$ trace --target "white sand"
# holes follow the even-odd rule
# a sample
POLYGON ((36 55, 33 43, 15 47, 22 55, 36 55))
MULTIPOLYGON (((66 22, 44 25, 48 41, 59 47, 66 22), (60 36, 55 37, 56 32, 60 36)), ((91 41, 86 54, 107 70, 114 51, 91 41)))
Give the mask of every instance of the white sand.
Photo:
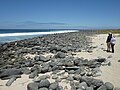
MULTIPOLYGON (((117 61, 120 60, 120 37, 116 37, 117 41, 115 47, 115 53, 107 53, 106 51, 102 51, 106 49, 106 43, 105 43, 107 35, 105 34, 101 34, 99 35, 93 36, 92 39, 92 43, 93 41, 92 45, 94 46, 98 46, 98 47, 94 49, 92 53, 84 52, 77 53, 77 55, 75 56, 82 57, 89 59, 95 59, 93 58, 103 57, 108 59, 106 60, 110 60, 112 65, 110 66, 103 66, 101 67, 102 73, 102 75, 98 77, 95 78, 101 79, 105 82, 110 82, 116 87, 120 87, 120 62, 117 61), (106 58, 110 56, 111 56, 111 58, 106 58)), ((31 82, 32 80, 28 78, 28 75, 22 75, 22 78, 17 79, 12 85, 8 87, 6 86, 5 85, 7 81, 8 80, 0 80, 0 90, 27 90, 27 84, 31 82)), ((66 86, 68 87, 64 90, 70 90, 69 84, 67 84, 64 82, 62 83, 59 84, 61 85, 66 86)))
POLYGON ((116 34, 116 41, 115 49, 115 53, 108 53, 105 51, 103 50, 106 50, 107 46, 106 47, 106 42, 107 34, 101 34, 93 37, 91 38, 93 38, 92 41, 93 42, 92 45, 94 46, 98 46, 98 47, 94 49, 92 53, 88 53, 84 52, 77 53, 77 55, 75 56, 82 57, 89 59, 93 59, 99 57, 101 57, 106 58, 111 61, 111 66, 103 66, 101 67, 102 75, 96 78, 103 80, 105 82, 110 82, 116 87, 120 87, 120 62, 117 61, 120 60, 120 38, 119 36, 118 38, 116 34), (106 57, 108 57, 110 56, 113 58, 108 58, 106 57))

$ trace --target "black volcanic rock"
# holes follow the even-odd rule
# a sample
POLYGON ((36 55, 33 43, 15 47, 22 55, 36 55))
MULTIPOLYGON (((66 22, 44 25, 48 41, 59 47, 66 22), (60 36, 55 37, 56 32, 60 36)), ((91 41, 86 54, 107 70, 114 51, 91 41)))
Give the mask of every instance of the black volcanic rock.
POLYGON ((57 58, 65 58, 65 53, 61 52, 59 52, 54 56, 57 58))
POLYGON ((27 86, 27 90, 38 90, 38 84, 36 83, 29 83, 27 86))
POLYGON ((51 83, 49 87, 49 89, 54 90, 56 90, 58 88, 59 84, 56 82, 52 83, 51 83))
POLYGON ((50 86, 50 82, 46 79, 45 80, 41 80, 39 84, 38 85, 39 88, 44 87, 48 88, 50 86))
POLYGON ((22 74, 22 70, 21 69, 11 68, 13 69, 8 69, 2 70, 2 72, 0 74, 0 78, 2 78, 14 75, 18 75, 22 74))
POLYGON ((32 71, 31 74, 30 73, 29 78, 33 78, 38 75, 38 71, 36 69, 33 73, 32 71))
POLYGON ((101 85, 97 90, 108 90, 105 85, 101 85))
POLYGON ((113 90, 114 88, 113 84, 109 82, 106 82, 105 85, 107 89, 108 90, 113 90))
POLYGON ((101 80, 92 78, 86 77, 85 78, 84 76, 80 78, 80 82, 86 82, 88 86, 94 86, 92 87, 97 88, 101 86, 102 84, 103 86, 103 81, 101 80))

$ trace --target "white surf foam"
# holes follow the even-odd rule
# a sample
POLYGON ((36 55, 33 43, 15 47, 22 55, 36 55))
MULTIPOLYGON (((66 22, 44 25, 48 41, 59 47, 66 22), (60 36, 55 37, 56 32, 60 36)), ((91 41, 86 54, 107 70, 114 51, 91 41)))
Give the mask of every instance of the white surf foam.
POLYGON ((0 37, 15 36, 25 36, 28 35, 26 36, 31 35, 44 35, 49 34, 62 33, 72 32, 76 32, 78 30, 66 30, 64 31, 58 31, 46 32, 33 32, 21 33, 8 33, 0 34, 0 37))

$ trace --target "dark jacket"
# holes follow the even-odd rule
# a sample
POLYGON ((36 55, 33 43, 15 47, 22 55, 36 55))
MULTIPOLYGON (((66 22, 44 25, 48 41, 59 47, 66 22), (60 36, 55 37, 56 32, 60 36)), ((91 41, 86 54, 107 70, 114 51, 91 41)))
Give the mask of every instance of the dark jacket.
POLYGON ((110 41, 112 37, 112 35, 109 35, 107 38, 106 43, 110 42, 110 41))

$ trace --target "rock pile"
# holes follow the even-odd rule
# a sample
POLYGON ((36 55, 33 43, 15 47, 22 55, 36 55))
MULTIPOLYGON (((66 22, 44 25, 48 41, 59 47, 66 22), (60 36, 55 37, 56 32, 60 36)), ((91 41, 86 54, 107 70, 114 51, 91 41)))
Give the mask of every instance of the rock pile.
POLYGON ((90 32, 76 32, 78 33, 74 32, 76 33, 69 33, 59 34, 49 35, 41 37, 37 37, 35 38, 29 39, 18 41, 2 44, 0 46, 0 58, 1 62, 0 63, 0 67, 7 65, 9 65, 13 64, 17 62, 21 62, 25 59, 24 56, 28 54, 38 54, 36 55, 47 53, 53 53, 55 54, 59 52, 59 51, 62 52, 66 53, 75 51, 74 52, 83 50, 83 49, 87 51, 88 50, 90 46, 89 45, 91 41, 91 39, 85 36, 90 35, 90 32))
POLYGON ((36 82, 36 81, 32 83, 29 83, 27 87, 27 90, 63 90, 63 87, 58 85, 60 84, 57 82, 50 83, 49 80, 45 79, 43 80, 41 80, 36 82))

